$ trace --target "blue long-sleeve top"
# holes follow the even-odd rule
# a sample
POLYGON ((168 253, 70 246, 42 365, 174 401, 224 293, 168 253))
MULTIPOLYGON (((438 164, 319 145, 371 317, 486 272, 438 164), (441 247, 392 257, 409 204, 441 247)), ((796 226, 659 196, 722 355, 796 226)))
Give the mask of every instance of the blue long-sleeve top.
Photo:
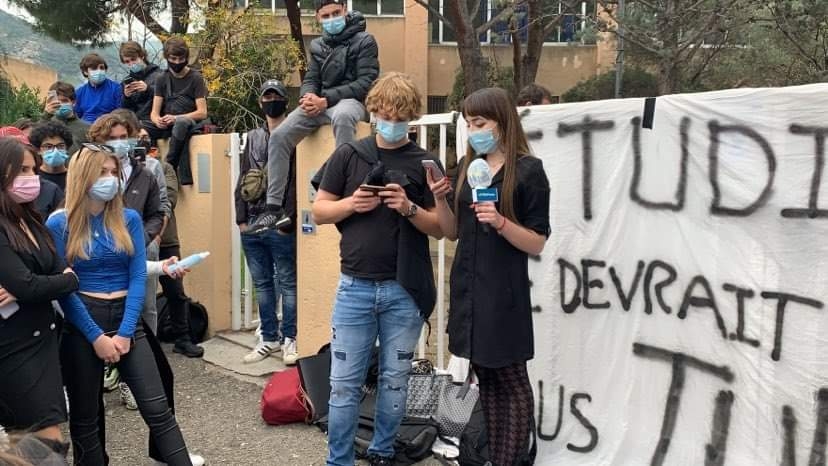
MULTIPOLYGON (((88 253, 90 259, 76 259, 69 264, 79 278, 79 292, 104 293, 127 290, 124 316, 117 333, 121 336, 128 338, 132 337, 143 309, 146 277, 146 254, 142 220, 138 213, 131 209, 124 209, 125 223, 133 244, 134 252, 130 255, 123 251, 117 251, 110 233, 104 226, 102 214, 90 217, 91 243, 88 253)), ((72 295, 60 301, 61 306, 73 308, 68 315, 71 323, 92 343, 102 332, 98 325, 91 319, 83 303, 77 295, 72 295)), ((60 257, 66 257, 66 247, 68 236, 66 211, 59 211, 48 219, 46 224, 54 240, 57 252, 60 257)))
POLYGON ((76 90, 76 99, 74 107, 74 111, 77 117, 91 124, 99 117, 121 107, 122 95, 122 89, 119 83, 108 78, 103 82, 95 87, 88 82, 80 86, 76 90))

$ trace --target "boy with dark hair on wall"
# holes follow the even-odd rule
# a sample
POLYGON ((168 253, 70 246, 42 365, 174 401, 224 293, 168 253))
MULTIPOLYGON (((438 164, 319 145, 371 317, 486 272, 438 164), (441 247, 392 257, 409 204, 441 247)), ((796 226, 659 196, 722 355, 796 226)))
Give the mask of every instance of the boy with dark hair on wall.
POLYGON ((165 160, 172 165, 179 175, 179 180, 182 185, 193 185, 193 180, 190 166, 188 146, 189 139, 198 128, 200 123, 208 117, 207 104, 207 87, 202 75, 188 65, 189 57, 189 47, 181 37, 171 37, 164 43, 163 53, 168 65, 167 72, 161 74, 155 81, 154 94, 149 123, 145 121, 144 126, 151 137, 154 146, 158 139, 169 138, 169 150, 165 160))
POLYGON ((121 44, 119 54, 121 62, 128 70, 128 74, 122 82, 123 94, 122 107, 132 111, 140 121, 149 121, 153 104, 155 83, 162 73, 159 67, 147 60, 147 53, 139 43, 134 41, 128 41, 121 44))
POLYGON ((74 107, 77 99, 74 87, 70 84, 61 81, 57 81, 50 86, 48 90, 51 96, 47 99, 41 119, 58 121, 64 123, 72 133, 72 143, 67 149, 68 154, 71 155, 79 149, 82 143, 87 142, 87 134, 90 124, 77 116, 74 107))
POLYGON ((76 89, 76 99, 74 111, 78 117, 90 124, 94 123, 97 118, 120 107, 122 94, 120 85, 116 82, 107 77, 108 64, 98 53, 89 53, 83 57, 79 65, 81 71, 87 82, 76 89))

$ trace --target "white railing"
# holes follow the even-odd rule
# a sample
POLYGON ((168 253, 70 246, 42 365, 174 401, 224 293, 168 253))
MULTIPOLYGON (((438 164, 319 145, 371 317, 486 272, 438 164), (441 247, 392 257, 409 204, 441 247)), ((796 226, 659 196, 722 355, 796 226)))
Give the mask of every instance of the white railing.
MULTIPOLYGON (((240 237, 235 221, 235 203, 232 195, 229 204, 233 221, 231 225, 232 251, 232 313, 231 322, 232 330, 243 330, 255 328, 258 324, 258 318, 253 313, 253 283, 247 265, 243 259, 240 237)), ((446 357, 445 353, 446 281, 445 240, 441 238, 438 242, 437 273, 437 302, 436 307, 437 319, 436 328, 431 331, 436 332, 437 346, 435 368, 444 369, 446 357)), ((419 129, 418 142, 420 146, 427 149, 431 129, 439 129, 439 159, 445 168, 448 142, 447 135, 449 125, 456 126, 458 112, 447 113, 426 115, 420 119, 410 122, 410 126, 419 129)), ((231 136, 231 148, 228 154, 231 158, 231 168, 230 172, 231 186, 235 187, 239 172, 239 162, 247 137, 234 132, 231 136)), ((418 345, 418 357, 425 358, 427 330, 424 326, 418 345)))

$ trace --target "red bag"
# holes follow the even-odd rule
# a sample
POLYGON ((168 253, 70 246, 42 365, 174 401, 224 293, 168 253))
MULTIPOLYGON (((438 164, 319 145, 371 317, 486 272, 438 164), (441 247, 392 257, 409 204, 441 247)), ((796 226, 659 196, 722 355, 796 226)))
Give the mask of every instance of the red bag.
POLYGON ((266 385, 262 394, 261 403, 262 419, 270 425, 280 425, 298 422, 307 422, 310 414, 306 406, 305 400, 301 390, 299 374, 295 366, 284 371, 274 373, 266 385))

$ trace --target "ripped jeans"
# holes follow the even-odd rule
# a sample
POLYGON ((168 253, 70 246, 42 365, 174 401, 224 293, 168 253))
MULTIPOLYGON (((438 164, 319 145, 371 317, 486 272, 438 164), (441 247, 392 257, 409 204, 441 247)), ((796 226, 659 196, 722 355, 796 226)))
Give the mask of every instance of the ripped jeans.
POLYGON ((366 377, 373 345, 379 337, 379 373, 374 435, 368 453, 388 457, 394 456, 393 441, 405 411, 408 379, 414 352, 423 324, 418 308, 409 293, 395 280, 364 280, 342 274, 337 291, 332 318, 331 362, 328 445, 327 466, 354 466, 354 439, 357 427, 362 392, 361 387, 366 377))

